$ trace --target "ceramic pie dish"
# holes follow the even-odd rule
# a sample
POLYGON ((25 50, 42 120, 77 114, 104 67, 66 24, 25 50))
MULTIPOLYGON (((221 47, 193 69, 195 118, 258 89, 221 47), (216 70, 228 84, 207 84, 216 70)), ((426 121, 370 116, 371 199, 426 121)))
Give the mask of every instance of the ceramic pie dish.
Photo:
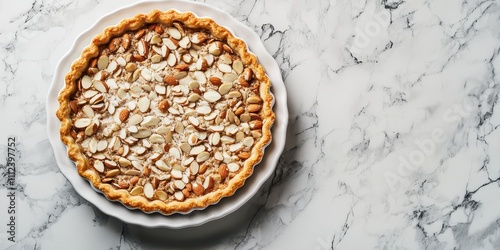
POLYGON ((69 156, 77 162, 79 173, 89 180, 111 200, 119 200, 129 208, 138 208, 146 212, 159 211, 165 214, 176 212, 186 212, 216 203, 223 197, 232 195, 237 188, 241 186, 251 173, 255 164, 262 160, 263 149, 270 141, 270 133, 265 129, 251 136, 251 131, 261 127, 256 125, 239 126, 252 121, 262 121, 262 127, 269 128, 275 118, 270 108, 273 101, 271 94, 261 94, 269 90, 268 80, 259 68, 250 54, 245 58, 246 46, 237 47, 240 40, 233 37, 225 28, 219 26, 209 27, 215 24, 211 19, 199 19, 190 13, 152 11, 121 22, 121 28, 112 28, 112 34, 102 33, 95 46, 97 51, 88 50, 81 55, 66 78, 67 82, 60 96, 59 117, 62 121, 61 134, 69 145, 69 156), (165 34, 158 45, 169 43, 165 39, 176 40, 182 44, 177 46, 187 50, 184 37, 188 38, 193 47, 205 53, 203 58, 209 61, 201 63, 194 58, 190 60, 176 54, 176 48, 168 48, 169 54, 151 45, 143 46, 161 33, 165 34), (150 50, 146 60, 131 59, 142 72, 136 73, 126 69, 130 62, 123 47, 113 52, 110 47, 118 37, 123 42, 125 33, 132 37, 129 54, 144 56, 144 50, 150 50), (112 100, 121 88, 120 81, 131 84, 125 87, 129 94, 124 102, 113 103, 95 102, 96 94, 112 100), (250 85, 265 86, 258 89, 243 89, 239 84, 249 67, 256 80, 250 85), (167 64, 159 78, 155 73, 156 64, 164 62, 150 59, 159 54, 167 64), (125 187, 119 181, 128 180, 136 176, 147 178, 138 185, 125 187), (208 108, 212 111, 226 112, 222 121, 214 122, 210 111, 195 112, 208 108), (195 176, 195 172, 200 172, 208 151, 212 151, 208 157, 209 165, 203 172, 211 175, 195 176), (96 122, 104 129, 90 132, 89 120, 96 121, 95 116, 102 118, 96 122), (200 35, 200 31, 208 31, 202 36, 208 36, 205 43, 193 39, 193 35, 200 35), (71 140, 75 141, 81 133, 89 137, 86 142, 71 144, 71 140), (167 99, 169 107, 162 111, 159 103, 167 99), (147 96, 150 106, 144 109, 140 103, 147 96), (169 64, 168 55, 176 55, 177 63, 169 64), (69 97, 79 92, 86 103, 77 97, 70 101, 69 97), (136 155, 131 158, 123 152, 123 145, 128 145, 129 155, 136 155), (199 186, 211 192, 194 193, 199 186), (199 100, 193 102, 186 100, 197 94, 199 100), (72 108, 72 101, 79 101, 77 110, 72 108), (182 108, 184 104, 184 116, 174 112, 182 108), (141 116, 139 121, 129 122, 135 116, 141 116), (167 75, 171 77, 176 83, 168 83, 167 75), (125 119, 123 110, 127 110, 131 113, 125 119), (93 83, 81 85, 91 77, 93 83), (138 78, 127 81, 125 77, 135 77, 140 74, 138 78), (206 77, 206 82, 200 76, 201 69, 206 77), (231 106, 232 109, 220 109, 221 106, 231 106), (98 74, 109 73, 108 79, 98 74), (143 170, 155 174, 145 176, 143 170), (122 74, 116 72, 118 67, 122 67, 122 74), (109 110, 112 105, 116 106, 113 113, 109 110), (93 90, 86 98, 83 93, 93 90), (188 68, 179 71, 178 65, 188 68), (225 90, 229 81, 233 86, 225 90), (147 159, 139 164, 131 162, 147 159), (116 137, 122 146, 116 146, 116 137), (168 147, 164 141, 172 140, 168 147), (125 128, 127 134, 120 138, 125 128), (93 68, 97 68, 97 72, 89 72, 93 68), (162 134, 162 138, 151 137, 162 134), (225 125, 221 132, 220 123, 225 125), (140 91, 133 86, 141 86, 140 91), (167 93, 173 94, 169 100, 167 93), (249 110, 252 104, 257 107, 249 110), (118 130, 114 124, 121 125, 118 130), (256 114, 262 117, 254 119, 256 114), (105 128, 114 128, 107 132, 105 128), (179 133, 183 128, 186 133, 179 133), (203 20, 205 26, 199 23, 203 20), (190 190, 186 190, 190 183, 190 190))

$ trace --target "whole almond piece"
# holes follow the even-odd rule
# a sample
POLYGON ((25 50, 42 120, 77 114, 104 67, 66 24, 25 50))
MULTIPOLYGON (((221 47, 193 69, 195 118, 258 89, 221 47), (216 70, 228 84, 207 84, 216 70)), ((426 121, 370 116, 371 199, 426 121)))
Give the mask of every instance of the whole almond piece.
POLYGON ((202 195, 203 194, 205 190, 203 186, 204 185, 199 184, 198 182, 194 182, 192 185, 192 190, 195 194, 200 195, 202 195))
POLYGON ((248 112, 253 113, 255 113, 261 110, 262 106, 258 104, 249 104, 247 107, 248 112))
POLYGON ((121 122, 125 122, 128 119, 130 112, 128 109, 123 109, 120 111, 119 118, 121 122))
POLYGON ((220 86, 222 83, 221 79, 217 77, 210 77, 209 79, 210 83, 211 83, 216 86, 220 86))
POLYGON ((240 152, 238 155, 238 156, 240 159, 245 160, 249 158, 250 157, 250 153, 248 152, 240 152))
POLYGON ((162 113, 166 113, 168 110, 170 106, 167 100, 165 100, 167 99, 163 100, 158 104, 158 108, 162 113))
POLYGON ((174 78, 176 77, 170 75, 166 75, 164 78, 164 82, 169 85, 178 85, 179 83, 177 79, 178 78, 174 78))
POLYGON ((229 171, 227 165, 228 164, 222 163, 219 167, 218 172, 221 177, 222 180, 226 179, 227 175, 228 177, 229 171))

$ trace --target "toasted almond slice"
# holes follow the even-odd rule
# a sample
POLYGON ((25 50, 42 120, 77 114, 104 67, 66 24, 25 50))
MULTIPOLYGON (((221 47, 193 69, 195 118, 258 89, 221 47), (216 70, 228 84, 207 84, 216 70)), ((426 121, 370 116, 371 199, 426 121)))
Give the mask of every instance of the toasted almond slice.
POLYGON ((97 91, 93 90, 88 90, 83 93, 84 98, 87 98, 88 99, 93 97, 97 95, 98 93, 97 91))
POLYGON ((218 41, 213 43, 209 46, 209 48, 208 49, 210 54, 217 56, 221 54, 223 48, 222 47, 222 43, 218 41))
POLYGON ((243 146, 242 143, 234 143, 236 144, 232 144, 229 146, 229 150, 232 152, 235 152, 241 149, 242 149, 243 146))
POLYGON ((138 131, 138 130, 137 126, 133 125, 131 126, 130 126, 126 129, 130 132, 133 133, 137 133, 138 131))
POLYGON ((144 191, 143 189, 145 197, 149 198, 147 199, 152 199, 154 194, 154 190, 152 185, 149 182, 144 185, 144 191))
POLYGON ((182 173, 181 171, 177 169, 173 169, 171 172, 171 176, 175 179, 181 179, 182 177, 182 173))
POLYGON ((233 68, 237 74, 241 74, 243 71, 243 64, 241 60, 235 60, 232 65, 233 68))
POLYGON ((152 75, 151 71, 150 71, 147 69, 143 69, 141 72, 141 76, 147 81, 151 81, 152 79, 152 75))
POLYGON ((205 180, 203 184, 203 187, 206 189, 204 190, 211 189, 212 189, 214 184, 214 180, 212 176, 208 176, 205 180))
POLYGON ((191 47, 191 40, 190 42, 189 37, 186 36, 182 38, 179 42, 179 46, 182 48, 187 49, 191 47))
POLYGON ((155 116, 146 116, 140 124, 142 126, 152 126, 156 125, 160 122, 160 118, 159 118, 155 116))
POLYGON ((164 95, 166 92, 166 87, 162 85, 155 85, 155 92, 157 92, 159 94, 164 95))
POLYGON ((192 116, 191 116, 187 119, 189 119, 189 122, 195 126, 199 126, 200 124, 199 120, 196 118, 192 116))
POLYGON ((169 149, 169 154, 173 157, 177 159, 180 159, 181 157, 179 150, 176 148, 173 147, 169 149))
POLYGON ((210 153, 209 153, 205 151, 200 153, 199 153, 196 158, 196 161, 199 162, 203 162, 209 159, 210 157, 210 153))
POLYGON ((150 106, 150 100, 147 96, 143 96, 145 97, 140 98, 137 105, 138 105, 139 110, 144 113, 148 111, 150 106))
POLYGON ((185 188, 185 183, 181 180, 176 180, 174 181, 174 185, 177 189, 181 190, 185 188))
POLYGON ((101 161, 97 160, 95 160, 93 165, 96 170, 101 173, 105 172, 104 171, 104 165, 101 161))
POLYGON ((90 105, 86 105, 82 107, 82 110, 85 115, 89 118, 93 118, 95 114, 94 111, 90 105))
POLYGON ((196 133, 193 133, 189 135, 188 138, 188 143, 192 146, 196 145, 198 141, 198 137, 196 133))
POLYGON ((109 61, 109 59, 107 55, 104 55, 100 56, 97 62, 97 66, 99 70, 102 70, 107 68, 109 61))
POLYGON ((128 123, 130 125, 136 125, 142 122, 143 121, 143 117, 139 114, 135 114, 133 115, 129 118, 128 123))
POLYGON ((158 199, 162 200, 163 201, 167 200, 168 196, 169 195, 165 192, 160 190, 156 190, 155 192, 155 196, 159 198, 158 199))
POLYGON ((218 90, 221 95, 224 95, 230 91, 233 86, 233 84, 229 82, 227 82, 221 85, 220 86, 218 90))
POLYGON ((219 64, 218 67, 219 70, 224 73, 230 73, 232 70, 231 66, 230 66, 227 64, 219 64))
POLYGON ((182 36, 181 37, 181 33, 177 29, 172 27, 173 28, 169 28, 168 31, 169 35, 173 38, 177 40, 180 40, 182 36))
POLYGON ((192 155, 197 155, 204 151, 205 150, 205 146, 204 145, 201 145, 194 147, 190 150, 189 154, 192 155))
POLYGON ((101 140, 97 145, 97 151, 104 151, 102 150, 106 149, 108 142, 105 140, 101 140))
POLYGON ((239 164, 232 162, 234 163, 229 163, 227 166, 230 172, 235 172, 239 170, 240 166, 239 164))
POLYGON ((81 129, 85 128, 91 124, 91 119, 87 118, 81 118, 76 120, 74 125, 76 126, 74 127, 81 129))
POLYGON ((221 98, 221 96, 218 92, 214 91, 210 90, 212 91, 209 91, 205 92, 203 96, 206 101, 213 103, 217 101, 221 98))
POLYGON ((144 188, 141 186, 137 186, 133 188, 130 192, 131 195, 135 196, 139 195, 144 192, 144 188))
POLYGON ((82 88, 84 89, 88 89, 90 88, 92 84, 92 80, 90 76, 86 75, 85 74, 82 78, 81 83, 82 88))
POLYGON ((180 201, 184 201, 185 197, 182 191, 178 191, 174 193, 174 196, 176 200, 180 201))
POLYGON ((147 138, 152 134, 151 130, 143 128, 142 128, 136 133, 132 133, 131 135, 136 138, 139 139, 147 138))
POLYGON ((106 69, 107 71, 112 73, 115 72, 116 68, 117 70, 118 65, 116 61, 111 61, 108 65, 108 67, 106 69))
POLYGON ((152 134, 149 138, 149 139, 151 142, 152 143, 164 143, 165 141, 165 140, 162 135, 156 134, 152 134))

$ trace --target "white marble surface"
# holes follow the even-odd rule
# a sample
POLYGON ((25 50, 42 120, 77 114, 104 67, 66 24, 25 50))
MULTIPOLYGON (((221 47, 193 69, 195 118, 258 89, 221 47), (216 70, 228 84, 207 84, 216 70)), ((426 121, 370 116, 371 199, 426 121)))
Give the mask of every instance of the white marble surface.
MULTIPOLYGON (((286 149, 268 188, 256 200, 265 204, 248 210, 246 221, 209 236, 210 240, 198 238, 189 247, 208 249, 499 249, 500 244, 500 112, 497 105, 500 88, 500 4, 496 1, 460 1, 456 0, 422 1, 365 0, 313 1, 203 1, 227 12, 256 31, 280 66, 287 89, 290 116, 286 149)), ((184 249, 191 234, 207 234, 208 228, 184 230, 177 240, 167 237, 180 232, 160 230, 147 230, 124 224, 103 214, 77 195, 57 168, 46 133, 45 99, 57 62, 69 48, 77 35, 92 25, 98 17, 134 1, 12 1, 0 0, 0 108, 1 119, 0 146, 0 249, 184 249), (18 138, 17 183, 17 221, 16 244, 7 240, 7 195, 5 169, 8 135, 18 138)))

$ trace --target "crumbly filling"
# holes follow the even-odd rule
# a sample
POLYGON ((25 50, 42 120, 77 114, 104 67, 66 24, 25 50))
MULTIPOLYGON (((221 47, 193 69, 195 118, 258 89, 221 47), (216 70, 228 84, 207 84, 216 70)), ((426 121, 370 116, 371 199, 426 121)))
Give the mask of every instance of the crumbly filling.
POLYGON ((111 40, 108 45, 100 48, 100 55, 92 60, 86 72, 78 81, 78 90, 70 103, 73 123, 72 135, 80 145, 90 164, 100 174, 102 182, 111 184, 118 189, 128 190, 132 196, 143 196, 151 200, 157 199, 165 201, 177 200, 182 201, 188 198, 200 196, 223 187, 238 173, 250 155, 252 147, 262 136, 261 132, 262 122, 260 114, 262 102, 259 93, 259 82, 254 78, 252 69, 247 67, 230 47, 204 30, 188 29, 178 22, 171 25, 153 24, 135 31, 128 32, 111 40))

